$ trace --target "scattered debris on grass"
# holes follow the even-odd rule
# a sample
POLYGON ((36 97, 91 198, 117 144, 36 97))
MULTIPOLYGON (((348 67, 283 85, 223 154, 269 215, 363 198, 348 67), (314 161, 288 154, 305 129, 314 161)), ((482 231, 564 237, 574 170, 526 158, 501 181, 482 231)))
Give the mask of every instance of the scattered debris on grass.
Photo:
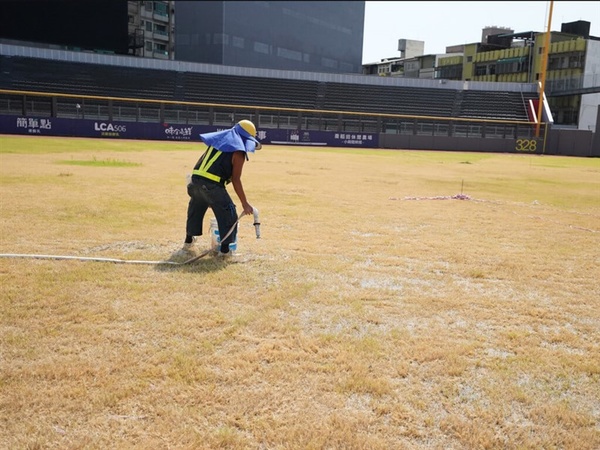
MULTIPOLYGON (((403 200, 447 200, 451 199, 464 200, 471 200, 471 197, 469 195, 460 193, 462 194, 458 194, 450 196, 443 196, 421 197, 404 197, 403 200)), ((397 200, 399 199, 395 197, 391 197, 390 200, 397 200)))

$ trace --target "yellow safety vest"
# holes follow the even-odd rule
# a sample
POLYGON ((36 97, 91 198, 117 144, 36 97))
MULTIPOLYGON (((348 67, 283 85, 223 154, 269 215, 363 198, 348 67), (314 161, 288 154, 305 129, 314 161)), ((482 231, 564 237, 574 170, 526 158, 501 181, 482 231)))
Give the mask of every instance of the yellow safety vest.
POLYGON ((200 163, 199 168, 192 171, 192 174, 204 177, 218 183, 223 183, 228 180, 221 180, 223 178, 207 171, 219 157, 223 153, 220 151, 213 148, 215 147, 209 147, 201 159, 200 163))

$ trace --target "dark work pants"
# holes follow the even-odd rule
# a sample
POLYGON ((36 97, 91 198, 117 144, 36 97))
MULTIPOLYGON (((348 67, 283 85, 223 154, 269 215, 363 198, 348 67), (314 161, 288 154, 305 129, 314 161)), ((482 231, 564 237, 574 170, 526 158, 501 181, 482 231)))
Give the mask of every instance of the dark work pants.
MULTIPOLYGON (((203 234, 202 230, 203 220, 207 209, 211 208, 218 223, 219 233, 221 237, 225 236, 237 221, 237 216, 236 207, 225 187, 222 185, 209 180, 202 179, 201 181, 193 180, 187 187, 187 191, 190 198, 187 213, 186 234, 192 236, 199 236, 203 234)), ((236 241, 237 228, 236 226, 227 239, 221 240, 221 252, 226 253, 229 251, 229 243, 236 241)))

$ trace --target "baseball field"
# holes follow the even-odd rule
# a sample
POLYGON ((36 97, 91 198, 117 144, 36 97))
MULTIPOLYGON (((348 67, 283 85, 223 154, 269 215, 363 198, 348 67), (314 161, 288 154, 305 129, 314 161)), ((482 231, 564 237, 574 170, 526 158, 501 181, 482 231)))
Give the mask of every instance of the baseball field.
MULTIPOLYGON (((565 449, 592 450, 600 448, 600 159, 538 155, 268 146, 249 156, 242 178, 249 202, 260 212, 261 238, 257 240, 251 215, 239 220, 237 254, 227 261, 208 255, 190 264, 171 264, 184 239, 187 202, 186 176, 204 149, 198 142, 159 142, 0 135, 0 448, 7 449, 441 449, 565 449)), ((209 236, 199 238, 196 255, 209 248, 209 236)))

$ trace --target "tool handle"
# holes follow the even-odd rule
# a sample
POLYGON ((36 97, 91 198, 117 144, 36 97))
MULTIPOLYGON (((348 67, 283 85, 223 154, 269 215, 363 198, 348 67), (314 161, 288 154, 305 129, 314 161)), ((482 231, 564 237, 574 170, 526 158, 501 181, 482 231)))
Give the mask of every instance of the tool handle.
POLYGON ((253 207, 253 214, 254 222, 256 237, 258 240, 260 237, 260 227, 259 212, 257 208, 253 207))

